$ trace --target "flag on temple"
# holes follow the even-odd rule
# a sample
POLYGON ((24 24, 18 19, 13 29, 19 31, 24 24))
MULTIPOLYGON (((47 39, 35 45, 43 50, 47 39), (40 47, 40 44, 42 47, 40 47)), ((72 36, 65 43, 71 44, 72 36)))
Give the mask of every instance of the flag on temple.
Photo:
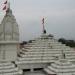
POLYGON ((42 24, 44 24, 44 17, 42 20, 42 24))
POLYGON ((4 6, 3 10, 6 10, 6 6, 4 6))
POLYGON ((8 8, 7 3, 8 3, 7 0, 4 2, 4 5, 3 10, 6 10, 7 12, 7 6, 8 8))
POLYGON ((7 0, 3 3, 6 4, 7 4, 7 0))

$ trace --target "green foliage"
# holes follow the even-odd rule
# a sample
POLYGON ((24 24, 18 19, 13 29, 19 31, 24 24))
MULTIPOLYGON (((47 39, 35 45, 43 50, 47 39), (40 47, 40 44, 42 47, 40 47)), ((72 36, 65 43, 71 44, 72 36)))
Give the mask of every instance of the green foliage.
POLYGON ((63 38, 61 38, 57 41, 62 42, 62 44, 66 44, 66 46, 75 47, 75 41, 73 40, 67 40, 63 38))

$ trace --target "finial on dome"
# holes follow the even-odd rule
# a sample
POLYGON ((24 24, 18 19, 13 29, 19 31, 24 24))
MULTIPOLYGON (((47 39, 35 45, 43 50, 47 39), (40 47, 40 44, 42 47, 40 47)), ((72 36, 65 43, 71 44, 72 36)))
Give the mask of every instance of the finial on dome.
POLYGON ((45 21, 44 23, 44 17, 42 20, 43 30, 43 34, 46 34, 46 30, 44 25, 45 21))
POLYGON ((8 7, 10 10, 10 2, 8 2, 8 7))

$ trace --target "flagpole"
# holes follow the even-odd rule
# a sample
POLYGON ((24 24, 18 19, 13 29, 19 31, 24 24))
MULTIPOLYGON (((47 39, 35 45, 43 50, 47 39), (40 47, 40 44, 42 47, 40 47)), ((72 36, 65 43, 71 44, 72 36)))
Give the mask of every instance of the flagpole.
POLYGON ((43 32, 44 34, 45 27, 44 26, 44 22, 43 24, 43 32))
POLYGON ((43 34, 44 32, 44 17, 42 20, 43 30, 43 34))
POLYGON ((43 29, 43 34, 47 33, 46 32, 45 27, 45 22, 43 17, 42 21, 43 29))

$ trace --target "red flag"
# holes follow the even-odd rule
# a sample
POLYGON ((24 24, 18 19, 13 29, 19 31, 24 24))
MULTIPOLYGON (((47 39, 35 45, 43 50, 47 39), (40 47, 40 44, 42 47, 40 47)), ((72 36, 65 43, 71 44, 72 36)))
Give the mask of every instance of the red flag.
POLYGON ((6 4, 7 4, 7 0, 6 2, 3 3, 6 4))
POLYGON ((44 17, 42 20, 42 24, 44 24, 44 17))
POLYGON ((6 10, 6 6, 2 9, 5 10, 6 10))

